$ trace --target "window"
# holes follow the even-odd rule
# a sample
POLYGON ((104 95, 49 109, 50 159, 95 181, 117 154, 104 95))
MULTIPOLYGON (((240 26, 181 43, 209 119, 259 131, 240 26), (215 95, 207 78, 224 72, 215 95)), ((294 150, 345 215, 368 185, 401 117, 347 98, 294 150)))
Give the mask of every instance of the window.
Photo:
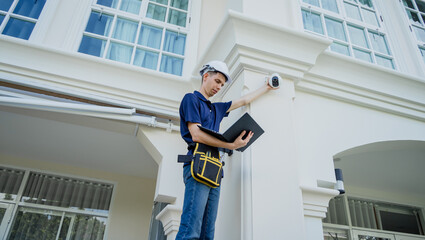
POLYGON ((182 75, 182 69, 184 60, 186 40, 188 32, 188 12, 189 4, 188 0, 152 0, 148 1, 134 0, 97 0, 93 5, 91 11, 79 48, 79 52, 136 66, 172 74, 177 75, 182 75))
POLYGON ((332 199, 329 203, 328 211, 324 220, 323 218, 325 240, 327 235, 328 236, 339 234, 338 236, 344 235, 346 239, 348 233, 347 229, 358 230, 364 231, 360 234, 370 235, 365 229, 370 229, 370 233, 385 235, 387 231, 412 234, 420 235, 424 235, 423 228, 424 224, 421 217, 422 209, 416 207, 406 206, 402 205, 362 199, 351 197, 343 196, 332 199))
POLYGON ((330 47, 331 51, 389 68, 395 69, 394 59, 389 47, 386 36, 379 21, 378 14, 373 4, 372 0, 302 0, 302 16, 305 30, 326 36, 334 41, 330 47))
POLYGON ((416 0, 402 0, 410 25, 410 30, 414 32, 417 40, 420 52, 425 63, 425 3, 424 1, 416 0))
POLYGON ((23 39, 28 40, 30 37, 40 15, 46 2, 46 0, 1 0, 0 3, 0 30, 1 34, 23 39))
POLYGON ((168 204, 169 203, 159 202, 154 202, 154 206, 153 206, 151 218, 150 223, 149 237, 147 238, 150 240, 164 240, 168 239, 164 232, 164 228, 161 222, 162 221, 157 220, 156 217, 168 204))
MULTIPOLYGON (((84 240, 89 239, 103 239, 106 227, 113 189, 113 185, 104 183, 35 172, 18 170, 0 167, 0 203, 17 206, 17 210, 13 212, 11 216, 11 225, 6 235, 10 239, 40 239, 51 240, 58 239, 80 239, 84 240)), ((4 215, 7 211, 3 210, 0 214, 4 215)))

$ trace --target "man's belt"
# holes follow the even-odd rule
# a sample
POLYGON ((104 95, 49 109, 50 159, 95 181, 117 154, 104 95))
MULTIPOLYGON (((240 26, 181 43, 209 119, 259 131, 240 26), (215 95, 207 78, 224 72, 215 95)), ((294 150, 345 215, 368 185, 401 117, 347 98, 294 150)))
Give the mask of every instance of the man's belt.
MULTIPOLYGON (((233 154, 233 150, 228 149, 224 148, 218 148, 219 153, 220 152, 223 152, 228 154, 228 156, 231 156, 233 154)), ((192 142, 194 143, 189 143, 187 148, 189 152, 190 151, 193 151, 195 149, 196 145, 196 143, 192 142)))

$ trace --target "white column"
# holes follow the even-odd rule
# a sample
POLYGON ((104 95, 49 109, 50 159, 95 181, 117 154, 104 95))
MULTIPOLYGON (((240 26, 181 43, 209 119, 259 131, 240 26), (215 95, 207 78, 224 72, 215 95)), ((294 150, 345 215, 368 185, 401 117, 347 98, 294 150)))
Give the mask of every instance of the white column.
MULTIPOLYGON (((214 98, 225 101, 237 99, 243 90, 249 92, 263 85, 266 76, 274 72, 280 73, 284 80, 281 89, 269 92, 249 105, 246 109, 266 132, 251 147, 242 154, 236 154, 226 166, 228 171, 225 176, 216 231, 217 238, 232 236, 232 239, 289 239, 310 240, 305 232, 303 195, 300 188, 301 168, 297 157, 294 109, 295 90, 294 83, 303 78, 304 74, 315 64, 317 57, 332 43, 325 39, 298 31, 291 27, 283 27, 269 18, 262 22, 246 12, 229 11, 227 16, 220 26, 218 32, 211 39, 206 51, 199 58, 201 63, 214 59, 224 60, 228 65, 234 82, 214 98), (233 226, 232 230, 225 226, 233 226), (259 31, 262 34, 252 34, 259 31)), ((255 8, 255 3, 251 1, 249 6, 240 6, 237 1, 232 1, 236 8, 245 7, 255 8)), ((231 113, 238 114, 239 109, 231 113)))
POLYGON ((163 225, 165 234, 167 236, 167 240, 173 240, 175 239, 179 229, 180 223, 180 219, 182 211, 181 208, 177 207, 173 205, 167 205, 156 217, 157 220, 160 220, 163 225))

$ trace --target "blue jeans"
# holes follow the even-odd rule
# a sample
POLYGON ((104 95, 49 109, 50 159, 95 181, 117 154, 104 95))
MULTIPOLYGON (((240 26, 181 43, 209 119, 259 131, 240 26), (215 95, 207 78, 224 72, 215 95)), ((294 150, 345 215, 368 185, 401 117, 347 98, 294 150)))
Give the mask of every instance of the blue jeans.
POLYGON ((210 240, 214 239, 215 223, 217 214, 220 192, 220 187, 216 188, 212 188, 195 180, 191 175, 190 165, 183 167, 183 174, 185 186, 185 191, 183 209, 179 231, 176 237, 176 240, 191 240, 195 239, 206 240, 210 240))

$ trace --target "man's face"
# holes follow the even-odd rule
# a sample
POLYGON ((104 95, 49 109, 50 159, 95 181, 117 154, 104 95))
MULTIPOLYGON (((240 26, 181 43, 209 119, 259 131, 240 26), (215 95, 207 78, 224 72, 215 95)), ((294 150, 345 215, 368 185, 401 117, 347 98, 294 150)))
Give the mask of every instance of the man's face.
POLYGON ((209 72, 203 75, 203 82, 202 87, 207 95, 210 97, 214 96, 215 94, 219 92, 224 85, 226 81, 226 79, 224 75, 222 73, 218 72, 214 74, 214 73, 209 72))

